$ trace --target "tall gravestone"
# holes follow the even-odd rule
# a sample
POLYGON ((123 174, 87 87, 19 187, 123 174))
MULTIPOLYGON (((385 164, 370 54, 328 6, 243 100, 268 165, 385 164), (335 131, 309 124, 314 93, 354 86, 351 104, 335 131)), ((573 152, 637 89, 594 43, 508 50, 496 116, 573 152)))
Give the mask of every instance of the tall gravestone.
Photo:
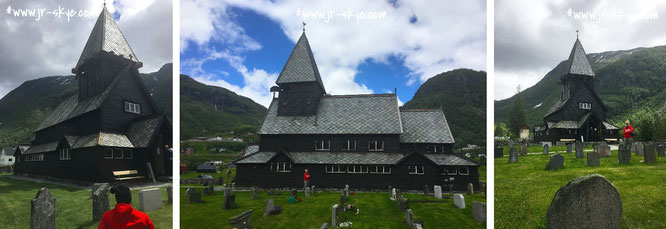
POLYGON ((557 153, 550 156, 550 159, 546 166, 548 170, 555 170, 564 168, 564 157, 560 154, 557 153))
POLYGON ((410 229, 411 227, 412 229, 414 222, 414 217, 412 209, 406 209, 405 212, 406 218, 406 222, 410 229))
POLYGON ((158 187, 153 189, 147 189, 139 191, 139 210, 146 212, 149 211, 160 209, 162 206, 162 196, 161 191, 158 187))
POLYGON ((345 185, 344 191, 345 193, 345 197, 348 197, 349 195, 349 185, 345 185))
POLYGON ((495 158, 499 158, 503 157, 503 147, 496 147, 494 150, 494 156, 495 158))
POLYGON ((587 165, 590 166, 599 166, 600 164, 600 153, 598 152, 588 152, 587 155, 587 165))
POLYGON ((270 211, 273 209, 274 205, 274 199, 266 199, 264 205, 264 212, 263 216, 267 216, 270 215, 270 211))
POLYGON ((434 194, 435 198, 440 199, 442 199, 442 190, 441 186, 437 185, 435 185, 434 188, 434 194))
POLYGON ((109 193, 110 187, 108 183, 96 183, 92 185, 92 203, 93 207, 92 211, 93 217, 93 222, 97 222, 101 220, 105 212, 110 210, 109 197, 109 193))
POLYGON ((310 187, 305 187, 304 190, 305 197, 310 197, 310 187))
POLYGON ((574 179, 556 192, 547 212, 547 227, 552 229, 567 228, 620 228, 622 217, 622 205, 619 192, 606 178, 598 174, 591 174, 574 179))
POLYGON ((236 216, 230 218, 229 220, 231 227, 231 228, 238 229, 250 229, 252 228, 251 223, 251 216, 253 212, 252 208, 236 216))
POLYGON ((424 184, 424 195, 427 196, 429 195, 429 186, 426 184, 424 184))
POLYGON ((168 203, 171 204, 173 203, 173 188, 170 184, 168 187, 167 185, 167 191, 168 203))
POLYGON ((569 154, 572 153, 573 149, 572 150, 573 146, 572 144, 566 144, 567 147, 566 152, 567 153, 569 154))
POLYGON ((473 201, 473 215, 475 219, 479 222, 484 223, 486 220, 486 204, 482 202, 473 201))
POLYGON ((628 149, 623 149, 621 146, 618 150, 618 158, 619 164, 629 164, 631 159, 631 151, 628 149))
POLYGON ((645 143, 644 152, 644 162, 647 163, 655 163, 656 161, 655 149, 655 145, 650 143, 646 144, 645 143))
POLYGON ((543 153, 544 155, 548 155, 549 153, 549 146, 548 144, 544 144, 543 147, 543 153))
POLYGON ((510 148, 509 157, 509 163, 514 163, 518 162, 518 156, 517 151, 515 147, 511 147, 513 148, 510 148))
POLYGON ((201 202, 201 192, 197 192, 196 190, 192 188, 188 188, 186 191, 187 201, 189 203, 197 203, 201 202))
POLYGON ((41 188, 38 192, 34 199, 31 200, 31 214, 30 229, 51 229, 56 228, 55 220, 56 212, 56 198, 52 196, 49 190, 45 188, 41 188))
POLYGON ((311 195, 314 195, 315 193, 315 187, 317 186, 313 185, 312 186, 311 191, 311 195))
POLYGON ((522 143, 518 146, 520 146, 520 150, 519 155, 521 156, 525 156, 527 155, 527 151, 528 145, 524 143, 522 143))
POLYGON ((258 190, 254 187, 251 190, 251 199, 254 200, 259 198, 258 190))
POLYGON ((665 156, 666 156, 665 152, 666 148, 666 145, 662 142, 658 144, 657 147, 658 156, 662 157, 665 156))
POLYGON ((227 188, 224 193, 223 207, 221 208, 224 210, 228 210, 233 208, 235 204, 235 195, 232 194, 232 192, 231 188, 227 188))
POLYGON ((643 156, 644 154, 644 144, 641 142, 636 142, 634 143, 635 147, 636 150, 635 151, 637 156, 643 156))
POLYGON ((337 204, 333 205, 332 210, 332 221, 331 226, 333 227, 337 227, 338 224, 337 219, 337 215, 339 206, 340 205, 337 204))
POLYGON ((585 158, 584 152, 583 149, 583 144, 579 141, 578 140, 575 144, 575 155, 577 159, 580 159, 585 158))
POLYGON ((473 185, 472 183, 468 183, 467 188, 467 193, 470 194, 474 194, 474 190, 473 185))

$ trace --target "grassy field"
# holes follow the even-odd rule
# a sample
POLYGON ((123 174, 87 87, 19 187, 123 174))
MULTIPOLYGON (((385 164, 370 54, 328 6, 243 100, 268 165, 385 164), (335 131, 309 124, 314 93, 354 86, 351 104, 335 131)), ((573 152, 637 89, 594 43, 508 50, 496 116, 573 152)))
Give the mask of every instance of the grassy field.
MULTIPOLYGON (((308 198, 299 193, 303 201, 295 204, 287 203, 288 191, 282 191, 282 195, 267 196, 267 192, 260 192, 260 199, 251 200, 249 192, 235 192, 237 208, 230 210, 222 210, 223 194, 218 192, 210 196, 202 196, 203 203, 187 204, 184 187, 181 191, 181 228, 229 228, 228 219, 239 214, 248 209, 253 209, 252 228, 319 228, 323 222, 331 223, 331 209, 334 204, 339 203, 340 197, 340 192, 320 192, 308 198), (263 217, 264 201, 270 198, 274 199, 276 205, 281 205, 283 209, 281 214, 263 217)), ((360 214, 349 216, 354 228, 408 228, 405 222, 405 213, 400 209, 395 201, 390 200, 388 192, 386 193, 357 193, 349 198, 347 203, 355 205, 360 210, 360 214)), ((458 209, 453 203, 452 199, 443 199, 444 203, 413 203, 409 206, 414 211, 415 218, 424 220, 424 226, 433 228, 444 225, 448 228, 485 228, 485 224, 481 224, 474 220, 472 210, 473 201, 485 202, 485 194, 477 194, 475 195, 465 195, 467 209, 458 209)), ((402 194, 410 200, 437 200, 433 197, 415 194, 402 194)), ((202 188, 197 188, 198 192, 202 188)))
MULTIPOLYGON (((495 228, 545 228, 547 210, 557 190, 567 184, 570 180, 584 175, 597 173, 604 176, 617 187, 621 197, 623 207, 622 228, 666 228, 666 217, 662 217, 666 209, 666 196, 664 192, 666 188, 666 158, 657 156, 657 163, 651 164, 642 164, 643 156, 632 155, 630 166, 618 164, 617 151, 612 151, 612 157, 604 157, 600 159, 601 166, 588 168, 586 159, 576 159, 574 153, 570 154, 563 153, 565 160, 564 169, 555 171, 545 171, 545 165, 550 158, 545 155, 535 155, 521 156, 518 163, 508 164, 508 151, 505 147, 505 157, 495 160, 495 228)), ((531 147, 529 152, 541 152, 541 147, 535 147, 536 151, 531 147)))
MULTIPOLYGON (((48 188, 56 199, 56 228, 97 228, 98 222, 92 222, 92 206, 91 191, 51 184, 45 184, 28 181, 15 180, 8 177, 8 174, 0 174, 0 228, 30 228, 30 201, 35 197, 40 187, 48 188)), ((167 197, 166 188, 162 188, 162 192, 164 204, 161 209, 153 211, 147 213, 153 222, 156 228, 172 228, 172 205, 167 203, 167 197)), ((136 209, 139 205, 138 190, 132 190, 133 197, 132 204, 136 209)), ((111 209, 116 204, 115 198, 111 193, 110 198, 111 209)))

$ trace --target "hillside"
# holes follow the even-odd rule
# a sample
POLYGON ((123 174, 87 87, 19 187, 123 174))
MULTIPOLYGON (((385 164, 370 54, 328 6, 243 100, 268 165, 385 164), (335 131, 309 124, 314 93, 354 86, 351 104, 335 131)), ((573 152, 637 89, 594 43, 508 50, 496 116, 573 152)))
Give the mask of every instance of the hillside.
POLYGON ((181 97, 180 95, 181 109, 181 139, 184 140, 201 136, 212 136, 222 132, 233 130, 239 130, 254 133, 262 121, 267 111, 266 108, 248 98, 239 95, 224 88, 206 85, 198 82, 186 75, 181 75, 180 78, 181 97))
POLYGON ((468 144, 473 144, 485 146, 486 126, 486 73, 482 71, 475 71, 467 69, 458 69, 443 73, 431 78, 421 85, 411 100, 404 104, 404 108, 423 108, 438 109, 442 107, 456 142, 455 148, 465 147, 468 144))
MULTIPOLYGON (((588 54, 588 59, 596 75, 595 82, 595 88, 608 110, 607 115, 608 121, 621 126, 623 120, 640 110, 663 111, 666 106, 666 52, 666 45, 649 48, 637 48, 629 50, 615 51, 588 54)), ((527 116, 527 123, 531 128, 536 124, 542 124, 542 117, 552 105, 559 99, 561 88, 558 82, 566 63, 565 59, 548 73, 535 85, 522 91, 520 94, 524 97, 527 116)), ((514 97, 499 101, 495 101, 495 122, 507 122, 514 97)))
MULTIPOLYGON (((77 85, 74 74, 66 76, 53 76, 40 78, 27 81, 4 96, 0 101, 0 146, 14 144, 17 142, 24 143, 28 143, 32 137, 32 133, 35 129, 42 121, 46 117, 64 100, 75 94, 77 89, 77 85)), ((172 101, 171 95, 172 87, 172 64, 165 64, 159 71, 147 74, 141 74, 141 77, 152 96, 159 109, 163 108, 171 121, 172 101)))

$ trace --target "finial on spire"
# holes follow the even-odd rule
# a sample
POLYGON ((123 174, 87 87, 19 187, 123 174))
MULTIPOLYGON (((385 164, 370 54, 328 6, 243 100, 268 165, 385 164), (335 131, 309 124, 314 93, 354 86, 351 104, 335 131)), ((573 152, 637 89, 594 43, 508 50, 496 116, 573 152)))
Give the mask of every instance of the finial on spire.
POLYGON ((303 20, 303 32, 305 32, 305 28, 306 24, 303 20))
POLYGON ((106 6, 106 2, 107 1, 103 0, 103 6, 106 6))
POLYGON ((576 35, 578 40, 578 38, 579 30, 576 30, 576 35))

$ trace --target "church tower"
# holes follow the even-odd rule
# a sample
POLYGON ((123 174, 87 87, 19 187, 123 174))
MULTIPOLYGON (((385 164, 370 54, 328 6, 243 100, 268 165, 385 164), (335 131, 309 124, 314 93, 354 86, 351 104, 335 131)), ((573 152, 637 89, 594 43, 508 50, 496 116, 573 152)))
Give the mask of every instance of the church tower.
POLYGON ((585 52, 583 48, 579 39, 577 38, 570 54, 565 71, 560 79, 562 86, 561 100, 565 101, 570 98, 572 90, 579 86, 584 86, 584 84, 590 84, 586 86, 592 87, 595 75, 588 60, 585 52))

